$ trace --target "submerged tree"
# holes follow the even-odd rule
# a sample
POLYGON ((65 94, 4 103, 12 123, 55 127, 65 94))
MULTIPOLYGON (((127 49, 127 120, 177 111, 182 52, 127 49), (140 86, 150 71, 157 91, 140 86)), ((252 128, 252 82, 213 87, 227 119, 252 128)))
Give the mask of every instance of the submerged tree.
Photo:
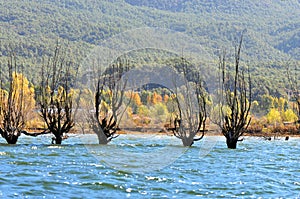
POLYGON ((63 139, 67 136, 65 136, 74 126, 74 105, 73 107, 74 96, 71 87, 72 83, 74 83, 74 76, 72 76, 72 72, 77 72, 78 68, 75 63, 70 60, 67 60, 66 49, 63 49, 58 43, 55 48, 53 56, 50 56, 46 62, 47 63, 43 63, 42 70, 42 77, 41 86, 38 93, 38 102, 40 110, 40 114, 42 118, 46 125, 46 129, 44 133, 51 133, 55 136, 52 141, 52 143, 61 144, 63 139))
POLYGON ((192 146, 195 141, 201 140, 204 136, 206 128, 206 122, 208 117, 207 112, 207 103, 208 97, 207 92, 204 87, 204 83, 200 76, 200 72, 190 71, 189 70, 193 67, 188 64, 184 58, 182 58, 179 67, 182 72, 183 76, 183 83, 180 89, 175 81, 175 91, 173 96, 177 109, 177 113, 173 123, 174 123, 174 127, 169 129, 172 130, 174 135, 181 140, 184 146, 192 146), (189 75, 192 81, 188 81, 187 77, 189 71, 190 74, 189 75), (199 133, 200 137, 196 137, 199 133))
POLYGON ((119 59, 114 63, 98 77, 97 82, 95 96, 94 106, 95 110, 94 114, 90 116, 89 121, 92 130, 96 133, 98 138, 99 144, 107 144, 113 139, 118 137, 117 132, 119 129, 119 125, 120 121, 130 102, 127 103, 127 105, 124 105, 124 99, 125 89, 128 81, 124 78, 122 78, 125 72, 128 71, 128 63, 125 62, 119 59))
POLYGON ((299 70, 299 65, 297 70, 297 66, 294 67, 296 68, 291 68, 290 64, 288 64, 287 69, 288 78, 290 86, 291 87, 290 94, 292 97, 295 104, 294 108, 299 120, 300 120, 300 96, 299 79, 299 75, 300 77, 299 70))
MULTIPOLYGON (((27 134, 28 133, 24 130, 26 122, 28 119, 28 113, 34 108, 35 104, 34 95, 34 91, 32 87, 30 87, 28 80, 21 74, 17 74, 17 69, 16 56, 14 52, 10 51, 7 64, 8 68, 8 88, 5 90, 1 74, 1 78, 0 98, 0 133, 2 137, 6 140, 8 144, 16 144, 17 141, 21 133, 27 134)), ((0 73, 2 74, 2 67, 0 73)))
POLYGON ((247 70, 248 76, 245 75, 245 71, 240 69, 240 56, 243 38, 242 34, 240 39, 239 44, 235 49, 235 60, 233 76, 231 75, 226 62, 226 54, 224 51, 223 55, 220 55, 219 65, 221 73, 220 84, 221 89, 220 106, 220 115, 218 119, 217 124, 221 129, 222 133, 226 138, 227 147, 233 149, 237 148, 237 143, 239 139, 245 132, 249 125, 251 120, 250 116, 251 98, 251 79, 250 75, 249 70, 247 70))
POLYGON ((290 86, 290 94, 292 98, 293 104, 294 104, 293 108, 298 118, 298 121, 295 123, 298 128, 299 130, 300 128, 300 96, 299 79, 300 75, 299 70, 299 66, 297 69, 296 63, 295 68, 291 68, 289 63, 287 69, 288 78, 290 86))

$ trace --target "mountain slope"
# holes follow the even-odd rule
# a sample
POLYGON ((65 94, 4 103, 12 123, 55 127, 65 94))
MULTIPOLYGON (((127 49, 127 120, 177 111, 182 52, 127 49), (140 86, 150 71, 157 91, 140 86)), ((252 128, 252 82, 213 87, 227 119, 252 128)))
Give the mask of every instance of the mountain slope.
MULTIPOLYGON (((55 43, 59 39, 68 42, 73 51, 77 53, 77 58, 81 59, 87 55, 91 49, 98 45, 102 45, 103 41, 128 31, 147 27, 169 29, 186 35, 202 47, 207 52, 199 55, 199 59, 205 62, 209 59, 215 63, 221 48, 231 52, 239 34, 246 29, 242 59, 251 65, 253 71, 256 75, 256 82, 267 81, 267 85, 273 85, 269 90, 286 86, 283 80, 285 72, 284 63, 288 60, 300 60, 299 40, 300 24, 300 0, 285 1, 277 0, 245 0, 241 1, 233 0, 104 0, 16 0, 8 1, 0 0, 0 40, 2 45, 0 61, 5 63, 6 43, 14 43, 18 52, 26 61, 28 74, 32 79, 38 75, 28 71, 37 71, 29 60, 37 54, 41 56, 51 52, 55 43), (207 57, 207 53, 212 55, 207 57)), ((131 46, 135 45, 134 33, 125 41, 123 45, 131 46)), ((169 39, 157 38, 158 45, 168 46, 169 39)), ((138 33, 140 38, 148 38, 147 31, 138 33)))

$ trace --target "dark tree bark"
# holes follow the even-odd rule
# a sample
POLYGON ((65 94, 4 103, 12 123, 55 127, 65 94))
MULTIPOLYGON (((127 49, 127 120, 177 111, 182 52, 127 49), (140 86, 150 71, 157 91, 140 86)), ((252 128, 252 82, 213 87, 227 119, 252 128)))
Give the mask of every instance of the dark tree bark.
POLYGON ((293 104, 293 108, 299 120, 294 123, 299 133, 300 131, 300 98, 299 79, 300 75, 299 70, 299 66, 297 66, 297 63, 295 63, 295 67, 293 69, 290 65, 292 64, 288 63, 287 65, 287 69, 288 79, 290 86, 290 91, 289 91, 293 104), (298 71, 297 69, 298 68, 298 71))
POLYGON ((0 133, 3 138, 5 139, 8 144, 16 144, 20 135, 21 135, 21 133, 17 131, 14 132, 4 131, 1 129, 0 128, 0 133))
POLYGON ((52 143, 61 144, 64 137, 73 128, 75 124, 74 119, 74 110, 73 103, 74 97, 71 93, 71 85, 75 80, 73 75, 72 77, 72 72, 77 74, 78 66, 71 61, 67 59, 66 51, 58 43, 55 48, 53 56, 48 58, 47 63, 43 65, 42 70, 42 79, 41 86, 39 92, 38 101, 40 109, 40 114, 46 125, 48 129, 44 133, 51 133, 56 137, 52 141, 52 143))
POLYGON ((7 64, 8 68, 9 87, 6 93, 3 87, 2 76, 2 68, 0 74, 0 79, 1 83, 0 88, 0 121, 1 119, 0 128, 0 133, 2 137, 6 140, 8 144, 16 144, 20 135, 23 130, 25 126, 25 119, 26 121, 24 109, 23 107, 24 103, 23 89, 24 90, 23 80, 21 80, 21 89, 20 93, 16 94, 16 86, 14 80, 14 74, 17 78, 17 70, 16 55, 12 48, 7 51, 9 51, 9 55, 7 64))
POLYGON ((234 139, 228 137, 227 139, 226 137, 226 143, 228 148, 231 149, 236 149, 237 148, 237 144, 238 140, 234 139))
POLYGON ((245 76, 245 72, 241 71, 240 64, 240 54, 242 45, 243 37, 242 33, 239 44, 235 51, 235 61, 233 77, 229 74, 227 66, 225 57, 225 53, 220 56, 220 65, 221 77, 220 81, 221 85, 221 91, 220 104, 221 110, 219 111, 220 115, 217 121, 218 126, 220 127, 223 134, 226 138, 227 147, 231 149, 236 149, 238 140, 244 133, 249 125, 251 120, 250 116, 251 98, 251 78, 248 69, 248 77, 245 76))
POLYGON ((114 63, 102 74, 98 78, 96 88, 94 106, 95 110, 95 114, 90 116, 89 121, 91 127, 96 134, 98 138, 99 144, 107 144, 113 139, 117 138, 120 135, 115 135, 119 129, 119 123, 130 102, 124 105, 124 97, 127 80, 122 78, 123 74, 129 69, 128 62, 117 59, 116 63, 114 63), (108 110, 104 112, 101 109, 103 105, 104 101, 108 106, 108 110))
POLYGON ((183 146, 191 146, 197 141, 201 140, 204 136, 206 128, 207 112, 207 99, 208 101, 207 93, 203 86, 203 81, 200 77, 200 72, 196 70, 194 66, 190 64, 183 58, 181 58, 181 62, 180 69, 183 73, 183 80, 184 82, 180 93, 175 79, 174 81, 175 89, 175 98, 174 98, 177 109, 177 115, 174 120, 174 127, 170 129, 177 138, 181 139, 183 146), (196 138, 199 133, 201 135, 196 138), (190 71, 188 75, 188 70, 190 71), (188 80, 191 79, 191 81, 188 80))

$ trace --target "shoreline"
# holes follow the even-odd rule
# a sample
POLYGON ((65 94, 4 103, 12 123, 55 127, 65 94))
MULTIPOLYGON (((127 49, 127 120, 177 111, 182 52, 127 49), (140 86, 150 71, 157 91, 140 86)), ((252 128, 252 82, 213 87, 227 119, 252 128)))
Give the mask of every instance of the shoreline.
MULTIPOLYGON (((174 136, 172 132, 165 129, 158 129, 136 128, 125 129, 124 130, 120 130, 115 134, 126 135, 161 135, 174 136)), ((272 133, 274 132, 261 132, 263 131, 249 132, 249 131, 245 133, 240 137, 260 137, 267 138, 288 137, 286 136, 293 137, 300 137, 300 131, 299 133, 295 133, 287 131, 272 133)), ((95 134, 91 131, 86 130, 83 134, 81 130, 75 130, 73 131, 68 133, 68 135, 76 135, 95 134)), ((220 132, 218 132, 218 130, 208 130, 205 134, 204 136, 225 136, 220 132)), ((29 130, 28 133, 32 133, 33 134, 38 132, 40 131, 35 131, 29 130)))
MULTIPOLYGON (((288 136, 291 137, 300 137, 300 134, 294 134, 290 133, 286 132, 288 133, 278 133, 274 134, 270 133, 246 133, 241 136, 242 137, 265 137, 263 138, 269 137, 274 138, 283 137, 283 138, 288 136)), ((119 131, 115 134, 124 135, 159 135, 174 136, 172 132, 163 132, 155 131, 157 132, 145 131, 121 131, 123 130, 119 131)), ((207 134, 206 132, 204 136, 224 136, 222 133, 214 131, 215 132, 209 131, 207 134)), ((76 135, 80 134, 85 135, 81 133, 68 133, 71 134, 76 134, 76 135)), ((84 133, 87 134, 95 134, 92 132, 88 132, 90 133, 84 133)))

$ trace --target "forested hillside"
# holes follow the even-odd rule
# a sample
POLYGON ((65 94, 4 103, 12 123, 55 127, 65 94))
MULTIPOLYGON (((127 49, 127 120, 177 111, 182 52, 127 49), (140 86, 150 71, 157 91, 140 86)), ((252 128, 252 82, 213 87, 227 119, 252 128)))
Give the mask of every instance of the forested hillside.
MULTIPOLYGON (((295 64, 300 61, 300 0, 294 0, 289 1, 275 0, 262 1, 256 0, 246 0, 242 1, 228 0, 221 1, 213 0, 87 0, 0 0, 0 24, 1 58, 3 64, 7 53, 7 44, 11 44, 15 47, 20 58, 24 64, 26 74, 33 82, 38 76, 39 67, 35 64, 34 57, 40 57, 52 51, 57 40, 64 40, 72 49, 78 62, 88 54, 90 50, 112 36, 137 28, 151 27, 168 29, 186 34, 201 45, 210 54, 212 59, 217 58, 220 49, 226 48, 229 53, 233 49, 234 41, 241 31, 246 29, 242 58, 249 65, 254 78, 254 90, 256 95, 264 93, 279 96, 285 93, 284 89, 287 85, 285 67, 288 61, 295 64)), ((198 58, 207 61, 207 55, 200 54, 198 58)), ((135 45, 134 40, 126 40, 127 45, 135 45)), ((217 63, 217 60, 209 60, 213 63, 217 63)), ((148 37, 145 31, 144 39, 148 37)), ((168 42, 164 38, 161 42, 168 42)), ((81 67, 81 71, 86 70, 81 67)))

